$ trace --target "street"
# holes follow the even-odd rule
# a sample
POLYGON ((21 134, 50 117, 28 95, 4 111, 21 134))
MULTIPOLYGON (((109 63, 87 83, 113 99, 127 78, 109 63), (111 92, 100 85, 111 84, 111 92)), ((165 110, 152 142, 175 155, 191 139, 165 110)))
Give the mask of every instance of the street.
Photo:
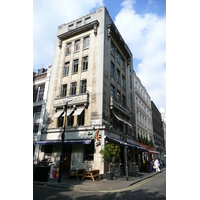
POLYGON ((125 199, 144 200, 148 199, 157 200, 162 200, 166 199, 166 171, 163 172, 158 174, 150 178, 146 179, 131 186, 127 188, 110 191, 101 191, 97 192, 87 191, 75 191, 57 188, 53 187, 37 186, 33 185, 33 199, 36 200, 49 200, 58 199, 62 200, 71 199, 83 200, 94 199, 119 199, 123 200, 125 199))

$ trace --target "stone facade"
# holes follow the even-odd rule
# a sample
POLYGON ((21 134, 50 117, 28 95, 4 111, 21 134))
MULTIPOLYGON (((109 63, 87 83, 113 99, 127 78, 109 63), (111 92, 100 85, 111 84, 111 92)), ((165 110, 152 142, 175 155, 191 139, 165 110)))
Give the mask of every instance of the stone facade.
MULTIPOLYGON (((61 151, 61 136, 65 125, 64 142, 64 152, 63 171, 67 173, 67 170, 74 168, 85 168, 100 169, 100 173, 105 173, 108 165, 104 165, 99 152, 108 140, 133 144, 137 144, 136 137, 134 84, 134 76, 132 54, 110 17, 106 7, 101 7, 94 12, 71 22, 58 27, 52 67, 51 80, 49 87, 48 100, 46 104, 46 111, 44 127, 39 144, 40 148, 39 159, 47 155, 51 157, 51 161, 56 165, 58 164, 61 151), (67 101, 67 111, 65 114, 64 109, 67 101), (100 140, 97 140, 98 136, 100 140)), ((138 161, 133 147, 131 150, 133 154, 129 155, 130 161, 138 161)), ((120 146, 122 150, 121 161, 125 162, 124 156, 128 156, 124 151, 124 147, 120 146)))

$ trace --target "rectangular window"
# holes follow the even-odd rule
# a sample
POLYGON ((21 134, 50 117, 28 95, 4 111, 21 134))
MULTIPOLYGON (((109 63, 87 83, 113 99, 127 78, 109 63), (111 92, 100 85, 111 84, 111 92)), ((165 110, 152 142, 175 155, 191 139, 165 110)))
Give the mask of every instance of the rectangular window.
POLYGON ((82 80, 80 86, 81 87, 80 90, 81 93, 86 93, 87 87, 87 80, 82 80))
POLYGON ((125 68, 125 61, 123 57, 122 56, 121 62, 123 63, 121 64, 123 69, 125 68))
POLYGON ((91 144, 88 144, 84 145, 84 159, 82 160, 87 161, 93 161, 94 159, 94 142, 92 139, 91 144))
POLYGON ((43 100, 44 92, 45 85, 42 85, 38 87, 38 88, 37 100, 35 101, 42 101, 43 100))
POLYGON ((70 94, 72 95, 76 95, 76 88, 77 84, 78 83, 74 82, 72 83, 71 84, 71 89, 70 94))
POLYGON ((68 76, 69 70, 69 62, 68 62, 66 63, 65 64, 63 74, 63 76, 68 76))
POLYGON ((75 50, 73 51, 79 51, 80 49, 80 40, 76 40, 78 41, 75 41, 75 50))
POLYGON ((89 47, 89 37, 85 37, 84 39, 83 48, 84 49, 89 47))
POLYGON ((126 99, 125 101, 125 97, 126 96, 122 95, 122 104, 125 105, 126 105, 126 101, 125 103, 126 99))
POLYGON ((111 73, 110 71, 111 75, 112 76, 114 77, 114 65, 111 61, 111 73))
POLYGON ((65 97, 67 93, 67 84, 63 85, 62 84, 61 91, 61 97, 65 97))
POLYGON ((132 88, 132 79, 130 75, 130 88, 132 88))
POLYGON ((75 29, 74 28, 74 24, 72 24, 68 26, 68 31, 75 29))
POLYGON ((120 82, 120 72, 117 68, 117 82, 121 83, 120 82))
POLYGON ((81 26, 82 25, 82 21, 78 21, 76 24, 76 26, 77 28, 81 26))
POLYGON ((117 99, 120 103, 121 101, 121 96, 119 91, 117 91, 117 99))
POLYGON ((115 56, 114 55, 114 46, 111 41, 111 55, 115 56))
POLYGON ((89 23, 91 18, 89 17, 87 18, 85 18, 85 24, 88 24, 89 23))
POLYGON ((33 133, 37 133, 39 128, 39 124, 40 120, 41 112, 37 112, 39 113, 35 113, 34 123, 33 132, 33 133))
POLYGON ((67 117, 67 126, 69 127, 73 126, 74 122, 74 117, 75 116, 71 115, 67 117))
POLYGON ((57 127, 62 127, 63 126, 64 118, 65 117, 60 116, 58 119, 57 123, 57 127))
POLYGON ((122 87, 125 88, 125 78, 122 74, 122 87))
POLYGON ((75 61, 74 59, 73 68, 73 73, 78 73, 78 64, 79 60, 77 58, 75 61))
POLYGON ((117 50, 116 56, 118 64, 120 61, 120 55, 118 51, 117 50))
POLYGON ((68 43, 66 49, 66 55, 72 54, 71 53, 71 49, 72 43, 68 43))
POLYGON ((82 65, 82 71, 86 71, 88 68, 88 56, 87 56, 83 58, 82 65))
POLYGON ((110 94, 113 98, 115 95, 115 87, 112 85, 111 85, 110 90, 110 94))
POLYGON ((85 111, 84 109, 80 115, 78 115, 78 121, 77 122, 78 126, 84 126, 85 118, 85 111))

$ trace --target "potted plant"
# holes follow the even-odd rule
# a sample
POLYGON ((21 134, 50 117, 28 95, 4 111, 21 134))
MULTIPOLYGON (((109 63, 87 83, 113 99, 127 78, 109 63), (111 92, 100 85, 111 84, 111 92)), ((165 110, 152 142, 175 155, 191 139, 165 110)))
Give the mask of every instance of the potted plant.
POLYGON ((111 161, 112 162, 113 162, 120 157, 120 146, 114 143, 109 143, 104 146, 104 149, 101 149, 99 153, 102 155, 103 160, 108 162, 109 167, 109 171, 106 174, 107 180, 113 180, 113 174, 110 170, 111 161))

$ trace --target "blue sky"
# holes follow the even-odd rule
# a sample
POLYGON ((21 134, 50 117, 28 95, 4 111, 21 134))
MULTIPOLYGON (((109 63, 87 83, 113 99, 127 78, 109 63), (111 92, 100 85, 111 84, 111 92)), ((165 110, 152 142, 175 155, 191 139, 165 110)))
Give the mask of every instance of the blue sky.
POLYGON ((125 41, 134 55, 133 62, 133 67, 141 81, 151 98, 159 109, 162 105, 166 111, 166 0, 86 0, 88 1, 77 0, 73 1, 69 0, 33 0, 33 71, 35 71, 39 68, 46 67, 52 64, 57 28, 61 24, 70 22, 93 11, 102 6, 106 6, 107 9, 110 15, 125 41))

